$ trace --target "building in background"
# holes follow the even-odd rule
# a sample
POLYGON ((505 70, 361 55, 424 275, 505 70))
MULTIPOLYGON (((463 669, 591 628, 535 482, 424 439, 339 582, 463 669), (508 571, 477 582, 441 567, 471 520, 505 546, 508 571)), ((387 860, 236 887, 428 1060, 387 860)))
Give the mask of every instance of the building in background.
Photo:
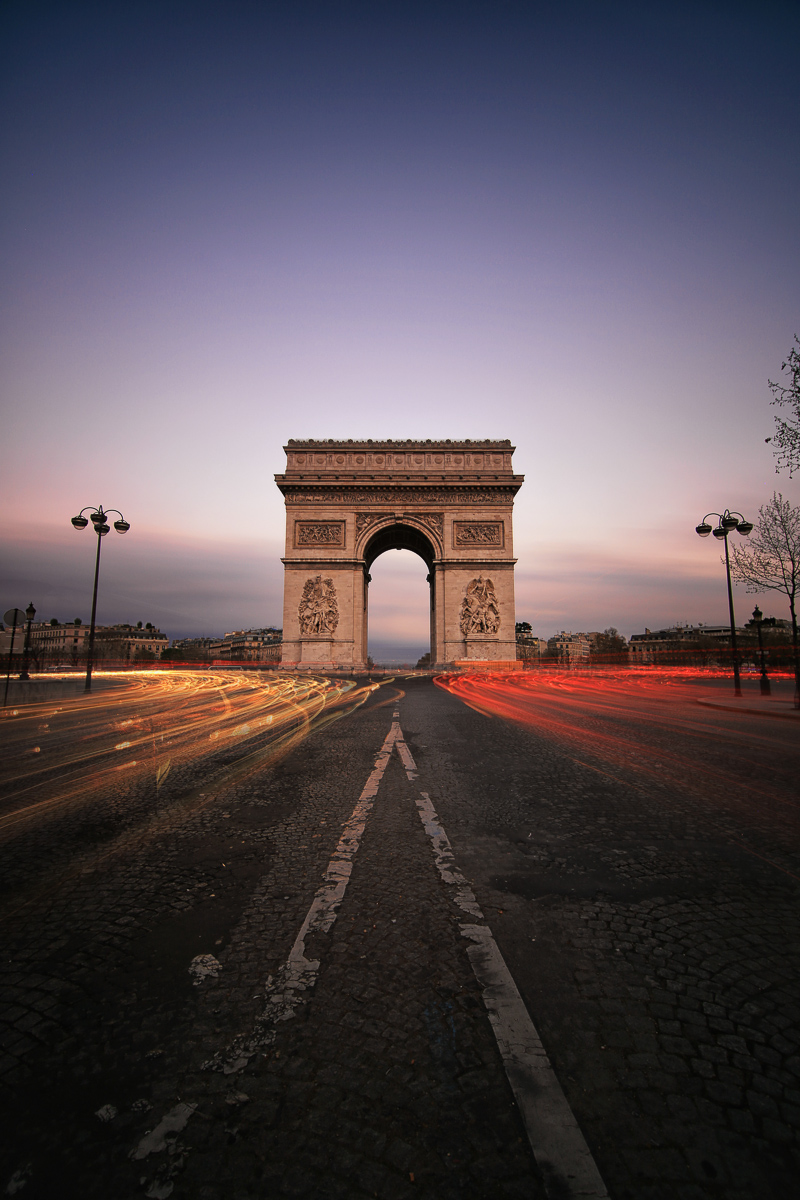
MULTIPOLYGON (((630 661, 632 665, 669 662, 673 664, 685 662, 691 665, 691 661, 699 655, 708 659, 710 652, 730 649, 730 626, 710 626, 701 624, 697 626, 679 625, 655 631, 645 628, 644 633, 631 635, 629 642, 630 661)), ((737 637, 746 638, 746 630, 737 627, 737 637)))
POLYGON ((530 664, 539 662, 547 647, 547 641, 533 634, 530 624, 526 622, 521 622, 516 624, 516 636, 517 660, 530 664))
MULTIPOLYGON (((143 625, 140 621, 137 625, 125 624, 95 627, 94 659, 97 664, 130 665, 140 662, 158 660, 169 644, 168 638, 150 623, 143 625)), ((78 619, 72 622, 61 623, 54 619, 49 622, 35 622, 31 628, 31 665, 34 670, 79 666, 87 655, 90 627, 78 619)))
POLYGON ((210 662, 213 657, 213 648, 217 646, 220 641, 219 637, 208 637, 204 636, 173 639, 170 649, 165 654, 168 661, 181 662, 210 662))
POLYGON ((144 627, 140 621, 136 626, 128 624, 120 624, 96 630, 95 645, 95 657, 98 662, 107 660, 134 665, 139 662, 158 660, 169 645, 169 638, 149 622, 144 627))
POLYGON ((591 650, 591 644, 587 635, 583 633, 569 633, 562 632, 547 640, 547 647, 548 655, 563 663, 571 665, 588 661, 591 650))
MULTIPOLYGON (((664 665, 711 666, 729 663, 731 652, 730 626, 680 625, 654 631, 646 628, 643 634, 632 634, 629 644, 629 660, 632 665, 660 664, 664 665)), ((791 622, 771 617, 762 621, 762 638, 770 664, 774 667, 783 666, 791 662, 791 622)), ((744 662, 750 661, 754 666, 757 649, 757 629, 752 619, 745 626, 736 628, 738 650, 744 662)))
POLYGON ((60 623, 55 619, 48 622, 34 622, 31 627, 30 643, 31 653, 31 664, 33 669, 42 669, 46 666, 64 666, 77 665, 78 661, 85 656, 85 648, 88 644, 89 626, 84 626, 79 617, 73 622, 60 623))
POLYGON ((209 652, 214 663, 222 665, 229 663, 244 662, 279 665, 281 657, 282 630, 274 627, 228 632, 223 638, 212 642, 209 652))

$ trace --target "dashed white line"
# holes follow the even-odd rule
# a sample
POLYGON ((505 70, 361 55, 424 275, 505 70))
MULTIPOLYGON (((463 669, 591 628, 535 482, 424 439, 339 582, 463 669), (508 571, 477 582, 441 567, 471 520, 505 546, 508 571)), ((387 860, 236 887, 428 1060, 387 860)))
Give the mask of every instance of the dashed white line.
MULTIPOLYGON (((603 1200, 608 1194, 596 1164, 561 1087, 519 991, 488 926, 462 923, 460 932, 470 943, 467 952, 478 982, 508 1078, 513 1090, 547 1194, 555 1200, 603 1200)), ((451 846, 427 792, 420 792, 416 805, 433 850, 436 866, 444 883, 453 888, 452 899, 459 908, 482 921, 484 917, 474 895, 457 866, 451 846)), ((399 726, 398 712, 395 744, 410 783, 416 781, 419 773, 399 726)))
MULTIPOLYGON (((608 1194, 594 1160, 556 1076, 519 991, 487 924, 474 924, 485 919, 472 890, 456 863, 452 848, 428 793, 420 791, 414 801, 431 844, 438 872, 457 906, 473 920, 461 922, 461 934, 470 942, 467 952, 481 991, 509 1082, 513 1090, 547 1194, 555 1200, 603 1200, 608 1194)), ((255 1053, 275 1041, 277 1024, 291 1018, 316 984, 320 961, 306 958, 305 940, 312 932, 328 932, 334 923, 352 873, 354 859, 392 751, 396 748, 410 783, 418 781, 418 771, 399 724, 399 710, 394 710, 391 728, 375 761, 375 765, 344 828, 321 885, 314 898, 287 959, 274 981, 267 980, 267 1004, 252 1033, 241 1035, 203 1066, 229 1074, 241 1070, 255 1053)))
POLYGON ((316 932, 327 933, 334 923, 352 872, 354 860, 381 781, 396 741, 401 734, 398 720, 395 712, 392 725, 376 758, 374 767, 344 828, 326 871, 323 884, 318 889, 286 961, 274 980, 270 977, 266 986, 266 1006, 251 1033, 239 1035, 228 1047, 203 1064, 204 1069, 222 1070, 225 1074, 238 1073, 257 1052, 275 1041, 277 1024, 292 1018, 298 1006, 305 1002, 315 985, 320 965, 320 961, 306 958, 305 941, 309 934, 316 932))

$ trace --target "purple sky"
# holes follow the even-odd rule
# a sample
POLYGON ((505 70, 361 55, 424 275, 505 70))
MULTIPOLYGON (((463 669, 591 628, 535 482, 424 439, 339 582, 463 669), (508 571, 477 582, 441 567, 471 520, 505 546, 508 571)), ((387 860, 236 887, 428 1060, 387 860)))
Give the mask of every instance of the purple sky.
MULTIPOLYGON (((99 620, 152 620, 174 636, 281 622, 283 505, 273 481, 288 437, 512 438, 516 469, 527 476, 515 509, 518 614, 540 634, 617 625, 626 634, 675 622, 724 622, 727 602, 718 545, 697 539, 693 528, 707 511, 731 506, 753 517, 775 488, 800 503, 799 483, 774 473, 767 377, 776 378, 800 321, 798 196, 800 192, 800 10, 795 3, 314 4, 202 3, 47 4, 18 2, 3 8, 2 352, 3 356, 3 607, 35 603, 43 617, 88 619, 93 547, 68 521, 86 503, 120 508, 133 527, 124 539, 110 533, 103 550, 99 620)), ((375 650, 428 648, 424 564, 406 552, 387 554, 374 565, 370 616, 375 650)), ((758 601, 768 614, 787 615, 778 598, 758 601)), ((740 591, 742 618, 754 601, 740 591)))

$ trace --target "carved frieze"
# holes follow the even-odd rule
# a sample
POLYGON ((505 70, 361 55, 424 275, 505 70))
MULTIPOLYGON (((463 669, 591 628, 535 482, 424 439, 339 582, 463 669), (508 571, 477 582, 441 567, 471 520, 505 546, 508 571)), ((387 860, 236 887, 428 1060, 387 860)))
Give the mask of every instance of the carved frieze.
POLYGON ((367 503, 394 504, 400 502, 406 504, 470 505, 501 504, 511 504, 517 487, 500 487, 489 489, 460 490, 452 489, 400 487, 389 490, 379 488, 371 489, 354 489, 329 487, 323 486, 313 489, 284 486, 283 490, 287 503, 337 504, 348 505, 367 503))
POLYGON ((299 621, 301 634, 307 636, 322 636, 333 633, 338 625, 339 615, 334 584, 330 578, 323 579, 321 575, 308 579, 304 587, 298 610, 299 621))
POLYGON ((502 521, 480 522, 467 522, 455 521, 453 525, 453 548, 495 547, 504 548, 504 526, 502 521))
POLYGON ((295 547, 311 547, 315 546, 345 548, 345 521, 319 522, 299 521, 295 522, 295 547))
POLYGON ((332 449, 320 445, 304 449, 288 451, 287 466, 294 470, 354 471, 360 472, 377 470, 382 473, 396 471, 449 471, 491 469, 511 469, 511 453, 502 448, 494 451, 485 446, 473 451, 463 446, 456 450, 446 446, 430 447, 420 445, 410 448, 384 446, 380 448, 337 446, 332 449))
POLYGON ((461 608, 460 627, 464 637, 476 634, 495 634, 499 630, 500 622, 499 605, 492 580, 479 576, 468 584, 461 608))

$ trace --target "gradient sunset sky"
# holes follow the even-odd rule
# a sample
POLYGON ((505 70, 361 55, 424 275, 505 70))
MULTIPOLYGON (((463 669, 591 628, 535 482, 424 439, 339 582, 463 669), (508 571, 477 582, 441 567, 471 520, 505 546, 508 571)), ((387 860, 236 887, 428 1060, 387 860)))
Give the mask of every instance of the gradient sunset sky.
MULTIPOLYGON (((751 519, 776 488, 800 504, 800 484, 774 471, 769 390, 800 326, 800 71, 800 7, 795 3, 243 3, 45 3, 18 0, 2 6, 4 183, 2 194, 2 608, 34 602, 42 618, 88 619, 94 546, 68 519, 88 503, 121 509, 132 529, 104 539, 99 621, 151 620, 173 637, 281 623, 284 508, 274 480, 287 438, 511 438, 525 482, 516 503, 517 611, 540 635, 617 626, 625 635, 682 621, 723 623, 728 611, 718 544, 698 539, 693 528, 709 510, 738 509, 751 519)), ((420 559, 394 551, 375 563, 370 612, 374 653, 427 650, 426 568, 420 559)), ((737 588, 738 617, 745 620, 756 600, 737 588)), ((780 598, 761 597, 766 614, 789 615, 780 598)))

